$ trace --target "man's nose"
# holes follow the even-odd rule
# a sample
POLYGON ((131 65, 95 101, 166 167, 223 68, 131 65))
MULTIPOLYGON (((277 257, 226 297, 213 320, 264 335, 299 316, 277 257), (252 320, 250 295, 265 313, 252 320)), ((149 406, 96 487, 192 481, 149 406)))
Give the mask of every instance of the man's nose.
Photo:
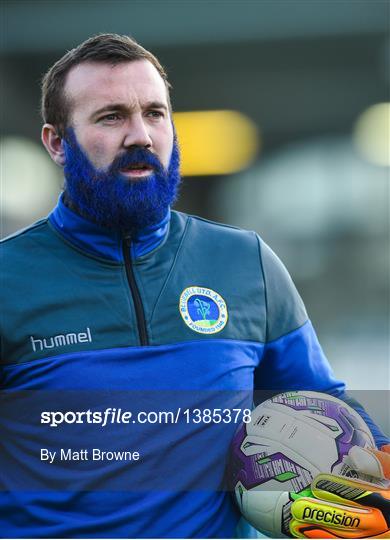
POLYGON ((139 146, 147 148, 152 148, 152 140, 148 132, 147 127, 141 114, 134 114, 129 122, 129 123, 126 135, 124 141, 124 147, 139 146))

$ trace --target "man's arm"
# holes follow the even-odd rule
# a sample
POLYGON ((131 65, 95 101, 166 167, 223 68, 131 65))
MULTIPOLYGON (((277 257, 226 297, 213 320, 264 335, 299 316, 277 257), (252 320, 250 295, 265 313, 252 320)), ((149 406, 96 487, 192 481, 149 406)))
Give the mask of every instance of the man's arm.
MULTIPOLYGON (((308 317, 303 303, 284 265, 265 243, 259 238, 261 258, 266 295, 267 311, 267 322, 266 341, 263 357, 255 373, 255 389, 263 391, 273 395, 279 392, 291 390, 308 390, 325 392, 343 400, 354 408, 364 419, 370 428, 378 447, 389 443, 389 438, 385 436, 360 404, 345 392, 345 383, 337 379, 321 347, 314 329, 308 317)), ((260 397, 260 401, 266 399, 260 397)))

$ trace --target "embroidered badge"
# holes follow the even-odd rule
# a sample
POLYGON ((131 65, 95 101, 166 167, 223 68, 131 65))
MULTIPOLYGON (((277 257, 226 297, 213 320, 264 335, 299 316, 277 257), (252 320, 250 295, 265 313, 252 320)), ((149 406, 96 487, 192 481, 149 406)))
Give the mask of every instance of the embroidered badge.
POLYGON ((213 334, 221 331, 226 325, 228 318, 228 313, 226 304, 223 298, 216 292, 210 289, 198 286, 194 286, 184 289, 180 296, 179 307, 180 313, 186 325, 191 329, 196 332, 204 334, 213 334))

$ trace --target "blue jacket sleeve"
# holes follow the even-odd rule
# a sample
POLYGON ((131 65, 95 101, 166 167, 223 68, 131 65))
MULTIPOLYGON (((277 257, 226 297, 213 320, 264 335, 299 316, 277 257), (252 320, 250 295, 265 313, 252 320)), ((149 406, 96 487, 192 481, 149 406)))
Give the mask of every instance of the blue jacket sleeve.
POLYGON ((336 378, 319 342, 314 329, 307 315, 302 301, 287 271, 281 262, 265 243, 260 240, 263 274, 266 293, 267 313, 267 339, 265 344, 263 356, 255 372, 255 390, 267 391, 267 397, 283 391, 296 390, 310 390, 328 393, 343 400, 355 409, 363 418, 371 430, 378 448, 388 443, 388 439, 370 417, 361 405, 345 392, 345 383, 336 378))

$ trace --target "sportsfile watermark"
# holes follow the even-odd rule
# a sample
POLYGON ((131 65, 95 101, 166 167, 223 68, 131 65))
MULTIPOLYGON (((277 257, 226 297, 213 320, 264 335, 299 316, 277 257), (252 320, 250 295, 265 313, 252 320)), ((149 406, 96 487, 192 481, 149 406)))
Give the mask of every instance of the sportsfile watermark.
POLYGON ((41 414, 41 424, 46 424, 51 427, 57 427, 63 424, 92 424, 104 427, 114 424, 177 424, 180 422, 198 424, 202 423, 207 424, 218 424, 222 423, 227 424, 237 424, 241 422, 248 424, 251 420, 251 409, 247 408, 246 409, 236 408, 231 409, 227 408, 202 409, 196 408, 192 409, 179 407, 173 411, 139 411, 135 413, 131 411, 108 407, 103 411, 93 411, 89 409, 86 411, 43 411, 41 414))
POLYGON ((250 391, 225 391, 215 390, 181 391, 155 390, 147 391, 81 390, 79 391, 5 392, 1 403, 0 430, 0 490, 106 490, 110 491, 191 490, 226 490, 225 474, 229 445, 238 426, 250 424, 254 393, 250 391), (216 453, 224 458, 216 460, 216 453))

